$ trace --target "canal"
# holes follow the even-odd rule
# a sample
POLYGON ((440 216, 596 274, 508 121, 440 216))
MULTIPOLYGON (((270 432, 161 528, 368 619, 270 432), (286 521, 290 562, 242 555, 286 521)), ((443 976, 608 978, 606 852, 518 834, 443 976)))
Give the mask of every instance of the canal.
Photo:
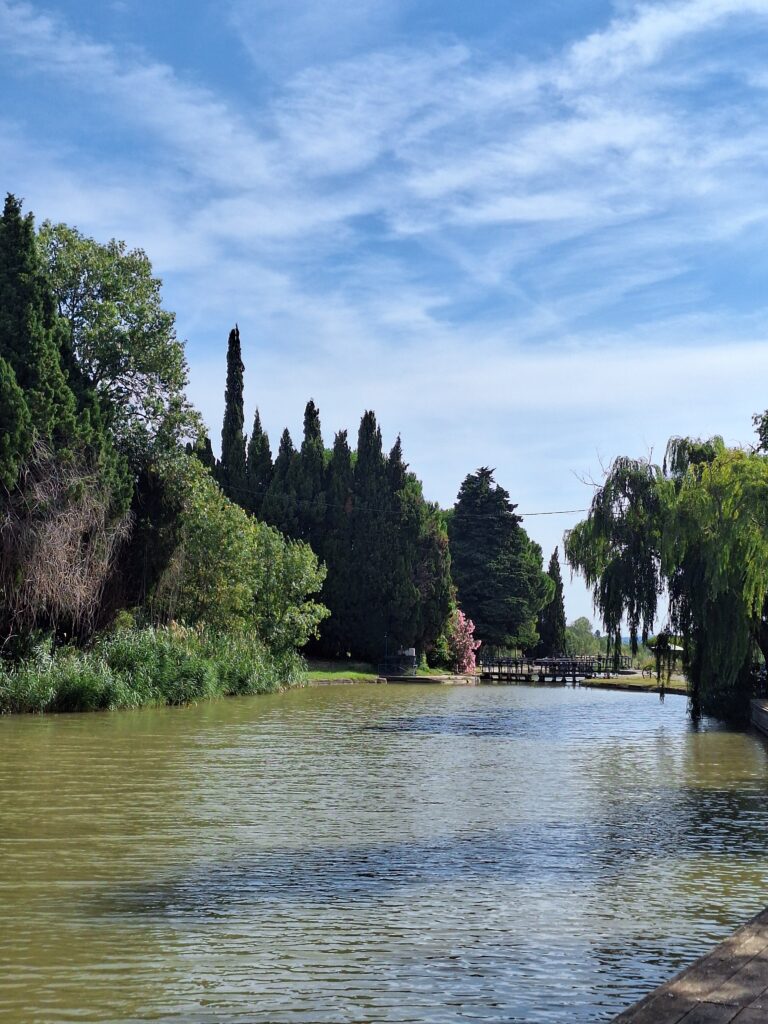
POLYGON ((189 1024, 294 1024, 310 1022, 511 1022, 575 1024, 607 1020, 727 934, 768 902, 768 760, 762 739, 705 722, 697 731, 688 722, 684 698, 557 688, 358 687, 313 688, 277 696, 226 700, 193 708, 0 720, 0 1021, 4 1024, 165 1021, 189 1024))

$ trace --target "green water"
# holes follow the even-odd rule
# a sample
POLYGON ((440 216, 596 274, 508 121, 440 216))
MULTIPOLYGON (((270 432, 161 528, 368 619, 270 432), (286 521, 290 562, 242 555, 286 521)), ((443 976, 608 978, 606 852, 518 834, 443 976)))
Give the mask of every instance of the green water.
POLYGON ((606 1020, 768 903, 768 759, 760 737, 708 727, 692 731, 682 698, 558 688, 356 687, 316 688, 277 696, 222 701, 197 708, 0 720, 0 1022, 157 1022, 283 1024, 290 1022, 588 1022, 606 1020))

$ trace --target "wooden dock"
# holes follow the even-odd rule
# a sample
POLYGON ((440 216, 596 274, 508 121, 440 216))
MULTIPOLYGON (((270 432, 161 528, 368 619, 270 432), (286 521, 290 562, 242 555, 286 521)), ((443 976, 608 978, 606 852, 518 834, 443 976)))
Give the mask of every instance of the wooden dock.
POLYGON ((684 971, 614 1019, 614 1024, 766 1024, 768 1020, 768 909, 739 929, 724 942, 684 971))

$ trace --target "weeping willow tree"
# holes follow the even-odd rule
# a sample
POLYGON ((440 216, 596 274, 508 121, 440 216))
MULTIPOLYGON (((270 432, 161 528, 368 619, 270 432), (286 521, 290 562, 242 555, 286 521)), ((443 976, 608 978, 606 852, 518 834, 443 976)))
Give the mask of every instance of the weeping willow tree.
POLYGON ((746 712, 754 681, 753 665, 759 653, 768 658, 768 455, 725 446, 720 437, 705 441, 677 437, 669 443, 662 467, 645 460, 615 459, 594 497, 588 517, 566 535, 565 552, 570 566, 586 578, 616 655, 620 649, 622 621, 628 624, 632 649, 636 652, 639 636, 645 643, 656 619, 659 597, 666 591, 670 603, 665 633, 680 638, 694 714, 742 715, 746 712))

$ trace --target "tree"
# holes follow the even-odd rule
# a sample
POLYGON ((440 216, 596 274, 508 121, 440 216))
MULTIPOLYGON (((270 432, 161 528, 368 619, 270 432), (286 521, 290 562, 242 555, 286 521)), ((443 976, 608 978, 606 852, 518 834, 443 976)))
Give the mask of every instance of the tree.
POLYGON ((221 439, 221 456, 218 469, 219 481, 225 494, 236 502, 245 503, 246 481, 246 443, 244 435, 243 381, 244 367, 242 360, 239 330, 237 324, 231 331, 228 339, 225 408, 221 439))
POLYGON ((521 520, 515 513, 507 491, 494 483, 493 470, 483 467, 474 474, 468 475, 462 484, 449 526, 453 578, 456 585, 460 607, 474 621, 477 638, 490 645, 506 647, 531 647, 538 641, 536 625, 538 613, 552 598, 554 585, 543 571, 541 550, 520 526, 521 520))
POLYGON ((326 515, 326 500, 324 492, 325 470, 325 456, 320 423, 319 410, 311 398, 305 407, 303 440, 296 463, 295 482, 298 527, 297 534, 299 538, 308 542, 315 551, 319 551, 322 545, 326 515))
POLYGON ((768 526, 764 517, 768 499, 768 456, 725 446, 720 437, 705 441, 678 438, 670 440, 662 468, 644 460, 615 459, 594 498, 589 516, 565 537, 568 562, 586 577, 616 652, 622 618, 628 621, 633 652, 640 634, 645 642, 656 618, 659 594, 666 589, 669 597, 668 632, 682 639, 684 666, 689 680, 693 712, 746 715, 752 683, 750 668, 757 650, 768 656, 768 526))
POLYGON ((349 447, 347 431, 343 430, 336 434, 326 476, 326 528, 318 553, 327 566, 327 575, 322 594, 323 603, 332 611, 322 628, 322 650, 332 657, 342 657, 354 649, 355 639, 353 631, 354 608, 355 604, 351 521, 353 508, 354 476, 351 451, 349 447))
POLYGON ((32 441, 31 418, 24 394, 18 385, 12 366, 4 359, 0 358, 0 483, 9 490, 15 485, 22 465, 30 453, 32 441))
POLYGON ((263 429, 258 408, 255 413, 253 427, 247 447, 246 482, 246 508, 259 518, 273 472, 272 456, 268 436, 263 429))
POLYGON ((559 554, 557 546, 551 557, 547 572, 554 585, 554 593, 551 601, 540 611, 538 627, 540 638, 536 651, 539 656, 546 657, 562 654, 566 652, 566 623, 563 586, 559 560, 559 554))
POLYGON ((599 631, 595 632, 589 619, 583 616, 575 620, 566 627, 566 643, 565 652, 571 655, 599 655, 605 653, 605 644, 599 637, 599 631))
POLYGON ((197 435, 201 430, 200 419, 184 395, 188 374, 183 343, 176 338, 174 314, 162 308, 160 279, 153 276, 151 262, 141 249, 128 249, 125 243, 114 239, 104 244, 84 236, 74 228, 45 221, 38 234, 38 245, 63 330, 60 348, 74 390, 91 389, 109 411, 109 427, 121 451, 128 455, 134 468, 158 448, 171 449, 183 438, 197 435))
POLYGON ((31 427, 36 437, 58 449, 72 447, 78 440, 75 397, 67 381, 61 362, 63 335, 37 250, 32 213, 22 217, 20 201, 10 194, 6 198, 0 228, 0 355, 11 367, 30 413, 31 427))
POLYGON ((382 599, 388 580, 389 561, 387 515, 389 490, 386 461, 383 453, 381 432, 374 411, 365 411, 359 427, 354 474, 354 493, 351 520, 351 537, 353 554, 351 580, 352 588, 351 629, 357 655, 370 660, 378 660, 383 654, 391 626, 388 601, 382 599))
POLYGON ((253 631, 275 652, 303 646, 316 632, 327 611, 315 598, 326 574, 308 545, 289 541, 227 499, 199 461, 182 454, 169 460, 162 473, 167 486, 165 500, 173 506, 174 551, 154 590, 151 605, 155 615, 162 620, 176 619, 189 625, 204 623, 223 630, 242 629, 253 631))
POLYGON ((270 484, 267 490, 261 510, 261 518, 292 538, 298 536, 298 519, 296 495, 296 461, 298 457, 287 427, 283 432, 270 484))
POLYGON ((215 478, 218 468, 218 464, 214 454, 209 436, 207 434, 203 434, 196 443, 188 442, 186 446, 186 450, 187 454, 194 455, 208 470, 215 478))

